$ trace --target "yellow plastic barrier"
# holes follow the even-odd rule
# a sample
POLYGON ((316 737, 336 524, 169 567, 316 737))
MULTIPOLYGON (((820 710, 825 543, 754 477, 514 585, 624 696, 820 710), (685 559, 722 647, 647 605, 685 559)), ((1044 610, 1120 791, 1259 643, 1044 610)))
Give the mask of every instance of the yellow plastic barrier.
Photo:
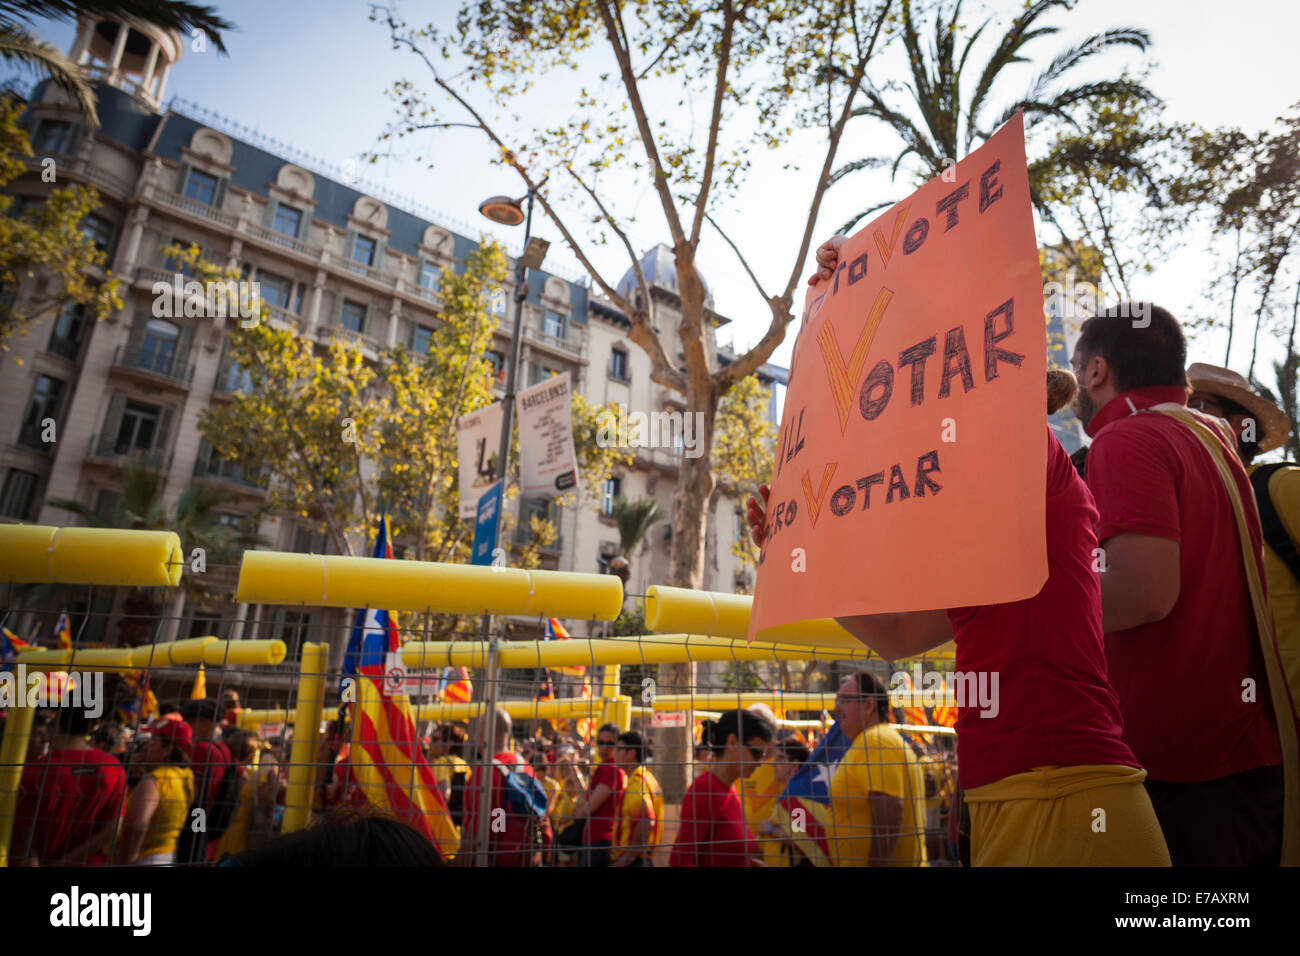
POLYGON ((174 532, 19 525, 2 525, 0 529, 0 582, 82 584, 113 586, 177 586, 181 580, 184 559, 179 538, 174 532))
POLYGON ((325 673, 329 662, 329 647, 326 643, 303 643, 298 690, 297 706, 294 715, 295 734, 292 743, 282 831, 288 833, 306 827, 311 818, 312 796, 317 769, 316 762, 316 751, 323 705, 325 673))
POLYGON ((834 708, 836 695, 832 693, 773 692, 708 692, 693 694, 657 694, 651 703, 652 709, 658 711, 690 710, 696 708, 712 710, 728 710, 760 703, 786 710, 810 711, 829 710, 834 708))
MULTIPOLYGON (((695 634, 656 634, 636 637, 561 641, 520 641, 499 643, 499 666, 511 668, 587 665, 625 665, 719 661, 757 661, 822 659, 845 660, 879 660, 878 656, 860 643, 851 648, 797 644, 746 643, 741 639, 703 637, 695 634)), ((487 644, 479 641, 429 642, 412 641, 402 646, 403 661, 408 670, 433 669, 448 666, 487 667, 487 644)), ((928 659, 942 658, 943 654, 937 651, 926 655, 928 659)))
MULTIPOLYGON (((747 639, 752 600, 752 596, 728 594, 655 585, 648 588, 645 601, 645 618, 647 629, 658 632, 687 632, 743 641, 747 639)), ((830 617, 797 622, 765 629, 756 636, 756 641, 775 644, 812 645, 843 650, 864 648, 863 644, 830 617)), ((927 658, 953 658, 954 644, 949 642, 923 655, 927 658)))
POLYGON ((225 641, 209 636, 128 648, 44 649, 26 650, 19 653, 17 661, 31 669, 54 670, 103 670, 108 671, 203 664, 210 665, 248 666, 278 664, 284 660, 288 648, 281 640, 225 641))
POLYGON ((335 607, 380 607, 396 610, 473 614, 482 613, 549 616, 612 621, 621 612, 623 597, 621 581, 614 575, 582 574, 369 558, 249 551, 244 553, 235 600, 246 603, 335 607))

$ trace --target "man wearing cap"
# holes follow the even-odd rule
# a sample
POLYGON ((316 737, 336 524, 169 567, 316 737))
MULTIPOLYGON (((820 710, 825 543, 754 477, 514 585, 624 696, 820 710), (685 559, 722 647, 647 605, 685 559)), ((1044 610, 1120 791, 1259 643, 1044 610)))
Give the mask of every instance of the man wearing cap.
POLYGON ((1295 829, 1285 827, 1284 752, 1295 755, 1294 717, 1263 592, 1262 538, 1248 479, 1221 421, 1187 408, 1186 345, 1181 326, 1169 312, 1153 305, 1125 305, 1085 321, 1071 359, 1080 389, 1073 408, 1093 440, 1086 460, 1086 478, 1099 514, 1096 530, 1108 675, 1121 703, 1125 740, 1148 771, 1146 784, 1175 866, 1275 866, 1296 854, 1295 829))
POLYGON ((1192 392, 1188 405, 1227 421, 1237 439, 1237 452, 1250 476, 1261 519, 1265 545, 1265 562, 1268 596, 1284 668, 1293 698, 1300 701, 1300 554, 1296 553, 1300 536, 1300 468, 1290 461, 1259 466, 1252 463, 1256 456, 1284 446, 1292 425, 1284 410, 1265 397, 1254 392, 1245 378, 1225 368, 1195 362, 1186 369, 1192 392))
POLYGON ((215 698, 185 701, 182 707, 182 716, 193 732, 193 741, 191 767, 194 773, 197 801, 206 814, 206 831, 197 840, 188 832, 180 848, 181 855, 189 857, 181 862, 198 862, 214 853, 216 848, 216 838, 220 836, 233 813, 237 798, 237 771, 230 751, 226 744, 216 739, 222 707, 215 698), (231 780, 224 790, 222 785, 229 773, 231 780))

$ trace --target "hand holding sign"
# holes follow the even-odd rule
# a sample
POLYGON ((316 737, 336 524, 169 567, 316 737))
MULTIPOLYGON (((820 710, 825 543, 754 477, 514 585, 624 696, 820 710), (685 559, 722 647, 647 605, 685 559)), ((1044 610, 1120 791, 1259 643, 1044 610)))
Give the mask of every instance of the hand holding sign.
POLYGON ((1036 594, 1046 577, 1042 421, 1046 349, 1041 280, 1031 215, 1021 122, 1018 116, 957 166, 955 182, 936 178, 854 235, 822 245, 795 347, 768 508, 751 499, 749 519, 762 549, 750 632, 801 619, 957 607, 1017 600, 1036 594))

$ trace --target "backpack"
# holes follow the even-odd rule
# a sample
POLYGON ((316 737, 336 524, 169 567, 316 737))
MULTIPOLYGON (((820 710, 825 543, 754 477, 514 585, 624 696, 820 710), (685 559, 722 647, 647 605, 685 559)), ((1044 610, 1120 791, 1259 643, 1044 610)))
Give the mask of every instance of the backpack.
POLYGON ((1300 582, 1300 554, 1280 518, 1268 490, 1268 484, 1273 474, 1281 468, 1297 466, 1292 462, 1282 462, 1260 466, 1249 476, 1255 494, 1264 540, 1289 570, 1296 580, 1300 582))
POLYGON ((517 865, 532 865, 532 854, 545 850, 552 844, 552 832, 547 810, 549 798, 542 783, 533 774, 526 771, 523 762, 510 765, 494 758, 493 765, 503 776, 503 799, 507 813, 507 829, 502 835, 509 850, 518 849, 517 865))

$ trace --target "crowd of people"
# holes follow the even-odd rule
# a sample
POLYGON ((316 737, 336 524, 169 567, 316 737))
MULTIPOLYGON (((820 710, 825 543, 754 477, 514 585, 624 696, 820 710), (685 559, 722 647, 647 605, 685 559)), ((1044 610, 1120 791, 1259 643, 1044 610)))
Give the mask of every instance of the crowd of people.
MULTIPOLYGON (((842 625, 888 661, 913 660, 952 640, 959 674, 997 674, 1000 699, 994 714, 959 705, 955 776, 943 750, 894 728, 885 686, 870 672, 850 674, 837 689, 836 710, 845 753, 821 766, 825 799, 803 798, 790 786, 811 758, 812 742, 784 732, 762 707, 730 710, 702 724, 692 780, 671 830, 647 734, 609 723, 599 728, 593 744, 552 732, 516 740, 506 711, 485 714, 475 735, 466 724, 440 724, 423 743, 440 795, 461 836, 456 862, 511 866, 927 865, 959 858, 974 865, 1274 866, 1300 863, 1300 799, 1296 703, 1300 687, 1300 467, 1256 464, 1258 455, 1282 446, 1292 426, 1284 411, 1230 369, 1186 364, 1186 343, 1178 320, 1160 307, 1114 308, 1084 323, 1072 357, 1076 413, 1093 441, 1070 457, 1046 424, 1045 521, 1048 576, 1039 593, 1015 603, 839 618, 842 625), (467 752, 471 738, 489 742, 482 760, 467 752)), ((95 727, 69 708, 37 723, 23 778, 10 858, 16 864, 192 863, 270 859, 284 809, 289 737, 269 742, 235 726, 236 701, 198 700, 170 709, 133 740, 111 721, 95 727)), ((347 725, 336 723, 322 736, 313 806, 321 815, 351 814, 352 823, 317 838, 294 836, 293 853, 304 859, 332 839, 345 846, 367 801, 351 770, 347 725)), ((767 487, 748 506, 754 540, 765 539, 767 487)), ((833 275, 841 239, 818 249, 819 276, 833 275)))

